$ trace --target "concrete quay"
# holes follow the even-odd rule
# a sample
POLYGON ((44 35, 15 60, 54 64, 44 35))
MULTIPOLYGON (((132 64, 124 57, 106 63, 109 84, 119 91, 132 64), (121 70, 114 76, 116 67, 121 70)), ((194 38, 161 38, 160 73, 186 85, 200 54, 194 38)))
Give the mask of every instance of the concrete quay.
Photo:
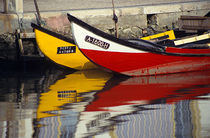
MULTIPOLYGON (((178 20, 181 15, 185 15, 202 16, 206 15, 210 10, 210 0, 142 0, 114 0, 116 14, 118 17, 119 38, 137 38, 142 36, 149 35, 171 29, 175 29, 178 28, 178 20)), ((113 14, 112 5, 112 1, 102 0, 81 0, 77 1, 73 0, 54 0, 53 2, 49 0, 37 0, 38 5, 40 10, 41 16, 45 23, 47 28, 49 28, 54 31, 59 32, 65 35, 71 35, 70 24, 65 13, 69 13, 98 28, 110 34, 114 34, 114 23, 112 19, 113 14)), ((36 12, 33 0, 0 0, 0 41, 5 41, 9 43, 14 42, 14 35, 17 29, 26 34, 32 32, 31 22, 37 23, 37 19, 36 12)), ((0 44, 0 50, 1 48, 1 42, 0 44)))

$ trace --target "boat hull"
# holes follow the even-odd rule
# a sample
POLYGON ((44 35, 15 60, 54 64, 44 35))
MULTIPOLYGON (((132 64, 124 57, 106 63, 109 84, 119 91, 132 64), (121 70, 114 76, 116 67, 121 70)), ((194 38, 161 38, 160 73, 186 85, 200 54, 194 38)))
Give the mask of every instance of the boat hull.
POLYGON ((32 26, 34 29, 37 44, 42 53, 47 57, 56 63, 60 65, 78 70, 94 69, 98 67, 91 62, 84 56, 76 45, 75 45, 73 40, 69 38, 64 37, 64 36, 51 31, 41 27, 33 24, 32 26))
POLYGON ((188 57, 168 56, 159 54, 147 53, 133 53, 109 52, 107 57, 107 52, 102 51, 98 51, 83 49, 81 49, 84 54, 87 55, 90 59, 94 59, 94 63, 98 64, 115 72, 118 72, 126 75, 133 76, 153 75, 162 74, 176 73, 180 72, 184 72, 200 70, 205 70, 210 69, 210 57, 188 57), (129 63, 127 64, 125 66, 125 63, 129 63))

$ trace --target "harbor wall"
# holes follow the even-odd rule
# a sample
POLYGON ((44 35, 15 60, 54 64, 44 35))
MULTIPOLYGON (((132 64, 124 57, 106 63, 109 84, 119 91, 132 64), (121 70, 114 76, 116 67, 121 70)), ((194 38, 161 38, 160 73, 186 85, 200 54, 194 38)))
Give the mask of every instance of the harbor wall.
MULTIPOLYGON (((207 14, 210 10, 210 1, 204 1, 192 2, 186 2, 172 3, 149 5, 140 6, 122 7, 116 7, 115 10, 116 14, 118 17, 118 33, 120 38, 138 38, 172 29, 175 29, 179 27, 178 21, 181 15, 203 16, 207 14)), ((49 11, 44 11, 40 12, 43 20, 47 28, 65 35, 71 36, 70 24, 65 13, 69 13, 98 28, 110 34, 114 34, 114 23, 112 19, 113 15, 113 11, 112 8, 100 8, 98 9, 67 10, 49 11)), ((6 53, 0 53, 0 59, 12 53, 15 55, 14 52, 9 51, 15 48, 15 34, 18 29, 27 36, 27 34, 33 32, 31 26, 31 22, 37 23, 37 16, 36 12, 25 12, 21 9, 22 3, 20 2, 12 8, 0 13, 0 49, 1 51, 7 47, 6 53), (9 44, 6 46, 1 46, 4 44, 9 44)), ((8 0, 14 3, 18 0, 8 0)), ((29 54, 33 53, 33 51, 29 52, 29 54)))

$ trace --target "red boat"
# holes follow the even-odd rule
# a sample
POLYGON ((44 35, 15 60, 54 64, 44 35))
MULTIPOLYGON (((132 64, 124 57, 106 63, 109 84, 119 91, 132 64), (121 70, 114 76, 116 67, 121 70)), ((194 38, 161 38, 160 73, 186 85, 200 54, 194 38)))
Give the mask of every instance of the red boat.
POLYGON ((147 41, 139 39, 138 41, 129 41, 121 39, 114 37, 95 28, 69 14, 68 13, 68 18, 71 23, 74 38, 77 45, 85 56, 89 58, 90 60, 104 69, 130 76, 136 76, 153 75, 174 73, 201 70, 205 70, 210 69, 210 49, 209 47, 202 49, 190 46, 190 47, 186 46, 172 47, 163 46, 147 41))

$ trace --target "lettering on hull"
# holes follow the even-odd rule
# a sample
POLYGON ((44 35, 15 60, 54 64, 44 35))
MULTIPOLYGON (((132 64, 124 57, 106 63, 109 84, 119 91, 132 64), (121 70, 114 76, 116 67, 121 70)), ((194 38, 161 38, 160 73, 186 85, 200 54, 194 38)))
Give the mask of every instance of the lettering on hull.
POLYGON ((85 41, 100 47, 104 49, 108 49, 110 45, 110 44, 105 42, 101 40, 99 40, 90 36, 87 35, 85 38, 85 41))
POLYGON ((76 51, 76 46, 67 46, 63 47, 58 47, 57 50, 57 54, 62 54, 75 53, 76 51))

